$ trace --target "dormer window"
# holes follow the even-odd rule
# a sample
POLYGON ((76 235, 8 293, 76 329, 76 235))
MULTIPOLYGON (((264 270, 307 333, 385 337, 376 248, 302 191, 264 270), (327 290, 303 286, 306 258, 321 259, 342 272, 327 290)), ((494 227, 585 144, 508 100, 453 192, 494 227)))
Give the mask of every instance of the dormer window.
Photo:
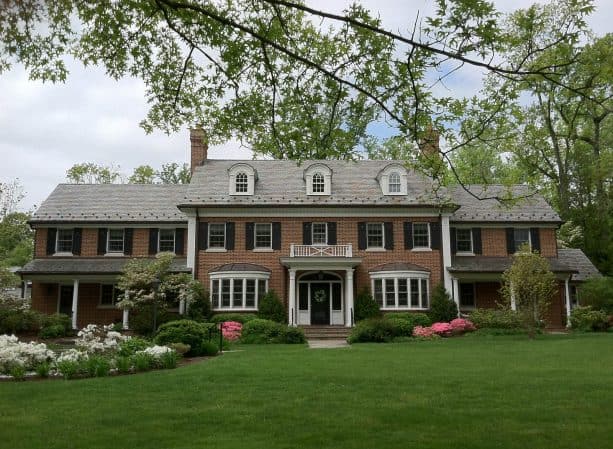
POLYGON ((236 175, 236 179, 235 183, 236 193, 247 193, 248 191, 248 178, 246 174, 247 173, 241 172, 236 175))
POLYGON ((388 189, 389 193, 400 193, 401 189, 401 180, 400 175, 396 172, 391 172, 388 177, 388 189))
POLYGON ((257 172, 251 165, 242 162, 234 165, 228 170, 229 180, 229 195, 254 195, 255 183, 257 180, 257 172))
POLYGON ((324 193, 325 189, 325 185, 324 176, 320 173, 318 172, 313 175, 312 184, 313 193, 324 193))
POLYGON ((331 195, 332 170, 326 165, 322 163, 315 163, 304 170, 304 178, 306 182, 306 191, 307 195, 331 195))
POLYGON ((378 174, 376 178, 379 182, 383 195, 408 195, 408 176, 406 168, 401 163, 391 163, 382 169, 378 174))

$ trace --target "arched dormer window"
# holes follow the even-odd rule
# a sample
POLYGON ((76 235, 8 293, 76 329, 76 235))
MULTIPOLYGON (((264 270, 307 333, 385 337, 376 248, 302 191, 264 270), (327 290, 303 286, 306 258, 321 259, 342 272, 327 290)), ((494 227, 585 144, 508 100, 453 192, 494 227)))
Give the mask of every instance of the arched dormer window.
POLYGON ((393 193, 400 193, 401 189, 401 180, 400 175, 396 172, 391 172, 388 176, 388 191, 390 194, 393 193))
POLYGON ((318 173, 313 174, 312 181, 312 187, 313 193, 324 193, 325 191, 325 182, 324 177, 320 172, 316 172, 318 173))
POLYGON ((246 163, 241 162, 234 165, 228 170, 229 180, 229 195, 254 195, 255 183, 257 180, 257 172, 252 166, 246 163))
POLYGON ((307 167, 303 173, 303 178, 306 183, 306 191, 307 195, 331 195, 332 171, 325 163, 317 162, 307 167))
POLYGON ((248 179, 247 174, 243 172, 239 172, 236 176, 235 183, 235 189, 236 193, 247 193, 248 191, 248 179))

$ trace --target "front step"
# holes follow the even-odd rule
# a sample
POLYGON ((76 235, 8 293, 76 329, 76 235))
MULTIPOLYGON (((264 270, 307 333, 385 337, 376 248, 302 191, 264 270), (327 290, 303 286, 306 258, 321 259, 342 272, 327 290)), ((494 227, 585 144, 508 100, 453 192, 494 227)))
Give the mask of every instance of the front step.
POLYGON ((315 326, 300 326, 303 330, 308 341, 309 340, 344 340, 348 337, 351 332, 351 328, 349 328, 342 326, 324 326, 319 325, 315 326))

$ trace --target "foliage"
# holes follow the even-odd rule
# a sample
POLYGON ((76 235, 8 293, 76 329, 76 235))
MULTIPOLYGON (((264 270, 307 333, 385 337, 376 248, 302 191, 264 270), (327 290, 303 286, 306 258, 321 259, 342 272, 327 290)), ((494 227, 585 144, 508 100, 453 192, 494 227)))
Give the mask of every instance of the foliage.
POLYGON ((214 325, 209 323, 201 323, 190 320, 178 320, 166 323, 160 326, 154 340, 156 344, 164 345, 174 343, 182 343, 190 346, 190 350, 186 354, 186 356, 198 356, 203 355, 203 344, 209 341, 211 334, 215 329, 214 325))
POLYGON ((363 288, 358 294, 355 300, 354 309, 354 318, 356 322, 371 318, 379 317, 381 313, 379 306, 372 296, 367 288, 363 288))
POLYGON ((201 351, 201 355, 204 356, 216 356, 219 351, 217 344, 212 342, 207 341, 202 344, 201 351))
POLYGON ((222 322, 221 326, 222 330, 223 338, 229 341, 235 341, 239 339, 241 335, 242 327, 242 323, 232 321, 222 322))
MULTIPOLYGON (((8 215, 15 213, 18 205, 25 196, 23 187, 19 179, 15 179, 8 182, 0 182, 0 222, 3 222, 8 215)), ((1 69, 1 63, 0 65, 0 71, 1 69)))
POLYGON ((105 377, 109 375, 111 366, 110 365, 108 358, 100 355, 95 355, 90 357, 85 361, 85 365, 86 373, 91 377, 105 377))
POLYGON ((93 163, 80 163, 72 166, 66 173, 66 178, 69 183, 80 184, 111 184, 121 180, 121 173, 118 171, 119 167, 112 166, 106 166, 93 163))
POLYGON ((476 309, 470 313, 470 319, 478 329, 482 329, 486 328, 491 329, 521 329, 523 325, 522 319, 519 313, 510 309, 476 309))
POLYGON ((243 327, 240 342, 248 344, 259 344, 282 343, 292 344, 297 343, 304 343, 306 339, 302 330, 303 329, 287 326, 275 321, 256 318, 245 323, 243 327))
POLYGON ((72 326, 71 319, 68 315, 62 314, 53 314, 51 315, 43 315, 42 320, 41 329, 39 333, 39 337, 44 339, 64 337, 72 334, 72 326))
POLYGON ((132 175, 128 179, 128 183, 133 184, 153 184, 155 177, 155 170, 151 166, 147 165, 142 165, 135 168, 132 175))
POLYGON ((156 172, 157 177, 162 184, 189 184, 191 177, 191 171, 189 165, 185 163, 181 165, 174 162, 171 163, 163 164, 160 170, 156 172))
POLYGON ((380 343, 392 341, 395 337, 402 336, 406 336, 406 331, 410 329, 409 334, 412 328, 405 320, 394 318, 389 319, 383 318, 371 318, 360 321, 356 324, 348 338, 348 343, 354 343, 373 342, 380 343))
POLYGON ((595 310, 601 310, 612 316, 613 314, 613 277, 599 277, 590 279, 580 286, 578 294, 580 304, 586 306, 590 306, 595 310))
POLYGON ((89 324, 78 332, 75 342, 75 346, 79 349, 89 354, 115 352, 119 349, 121 343, 129 339, 129 338, 114 330, 113 325, 101 326, 102 325, 89 324))
POLYGON ((430 310, 428 314, 432 322, 449 322, 458 316, 458 312, 456 304, 450 297, 443 284, 439 283, 435 287, 432 292, 431 297, 430 310))
POLYGON ((197 321, 210 321, 212 311, 210 298, 208 293, 200 282, 196 282, 191 284, 193 292, 192 302, 187 306, 186 317, 189 319, 197 321))
POLYGON ((51 326, 46 326, 41 329, 38 335, 42 339, 50 339, 62 337, 66 335, 65 328, 61 325, 49 325, 51 326))
POLYGON ((453 333, 459 333, 472 332, 476 330, 475 325, 470 321, 466 319, 461 318, 457 318, 449 322, 453 333))
POLYGON ((234 321, 239 323, 244 324, 254 319, 257 319, 257 315, 253 314, 226 313, 217 313, 211 317, 210 321, 214 323, 221 323, 227 321, 234 321))
POLYGON ((429 339, 433 338, 440 337, 431 326, 427 327, 420 326, 416 326, 413 330, 413 337, 424 339, 429 339))
POLYGON ((526 328, 533 331, 541 327, 544 322, 549 305, 556 290, 556 279, 554 274, 550 271, 549 262, 536 251, 532 252, 524 246, 514 255, 511 267, 502 274, 503 285, 501 291, 508 307, 511 303, 513 297, 519 313, 526 328))
POLYGON ((257 316, 261 319, 274 321, 280 323, 286 323, 287 315, 285 307, 274 290, 269 290, 263 297, 259 299, 257 316))
POLYGON ((15 336, 4 335, 0 335, 0 374, 6 374, 10 373, 11 368, 17 365, 22 367, 26 370, 33 370, 38 364, 52 360, 54 356, 53 352, 49 350, 45 344, 40 343, 38 344, 33 342, 29 343, 20 342, 15 336))
POLYGON ((39 331, 45 317, 43 314, 34 311, 29 308, 29 303, 18 298, 11 297, 0 294, 0 334, 35 333, 39 331))
POLYGON ((135 337, 131 337, 131 338, 121 341, 118 348, 117 353, 120 356, 130 356, 139 351, 141 351, 147 348, 151 345, 150 341, 143 338, 135 337))
MULTIPOLYGON (((34 233, 27 222, 30 218, 30 213, 14 212, 8 213, 4 215, 0 212, 0 271, 3 267, 22 266, 32 259, 34 241, 33 243, 34 233)), ((0 280, 0 287, 3 283, 0 280)))
POLYGON ((152 369, 154 365, 154 358, 149 354, 141 351, 136 353, 131 357, 131 361, 136 372, 141 372, 148 371, 152 369))
POLYGON ((402 312, 396 312, 394 313, 389 313, 385 315, 385 317, 402 319, 407 321, 413 325, 430 326, 432 323, 432 321, 428 315, 424 313, 402 312))
POLYGON ((126 374, 130 372, 132 368, 132 361, 130 356, 128 356, 118 355, 114 360, 116 368, 119 373, 126 374))
POLYGON ((606 331, 609 326, 609 322, 607 314, 600 310, 595 310, 589 306, 583 307, 575 307, 571 312, 570 321, 572 329, 580 331, 606 331))
POLYGON ((301 328, 297 327, 290 326, 286 326, 283 330, 280 338, 278 343, 291 344, 302 344, 307 342, 304 332, 301 328))
MULTIPOLYGON (((151 336, 153 333, 152 327, 153 319, 153 308, 152 304, 139 304, 136 308, 131 310, 130 315, 130 329, 136 334, 144 336, 151 336)), ((156 310, 156 322, 158 327, 163 324, 177 319, 177 314, 169 312, 165 308, 161 307, 156 310)))

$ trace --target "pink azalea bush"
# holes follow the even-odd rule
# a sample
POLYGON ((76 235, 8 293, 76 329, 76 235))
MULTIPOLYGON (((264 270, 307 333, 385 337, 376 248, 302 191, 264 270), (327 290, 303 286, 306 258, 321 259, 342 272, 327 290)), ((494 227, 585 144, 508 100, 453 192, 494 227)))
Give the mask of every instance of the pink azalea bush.
POLYGON ((452 328, 450 324, 448 323, 442 322, 438 322, 433 324, 432 323, 431 329, 437 334, 441 336, 450 336, 452 333, 452 328))
POLYGON ((239 339, 241 335, 242 329, 242 324, 238 322, 232 321, 227 321, 222 323, 222 331, 223 337, 227 340, 231 341, 235 341, 239 339))
POLYGON ((431 327, 415 326, 412 334, 414 337, 423 338, 432 338, 436 336, 437 335, 431 327))
POLYGON ((471 332, 476 330, 475 325, 469 320, 461 318, 456 318, 449 323, 454 333, 458 333, 471 332))

